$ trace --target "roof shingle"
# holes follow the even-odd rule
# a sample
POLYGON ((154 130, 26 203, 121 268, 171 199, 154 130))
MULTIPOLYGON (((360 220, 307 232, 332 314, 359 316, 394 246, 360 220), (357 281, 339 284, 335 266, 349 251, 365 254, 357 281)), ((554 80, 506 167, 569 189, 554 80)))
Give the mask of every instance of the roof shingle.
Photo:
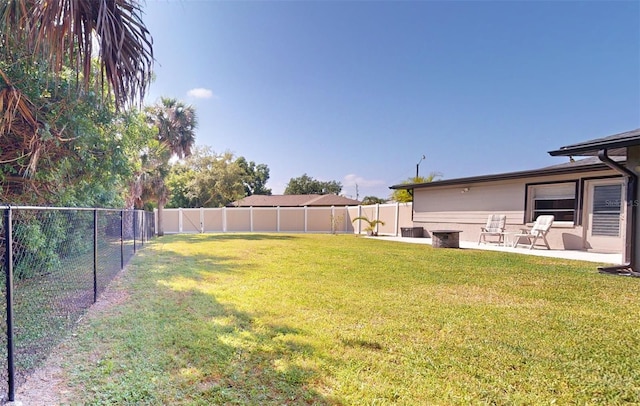
POLYGON ((293 207, 316 206, 331 206, 360 205, 360 201, 333 194, 318 195, 314 194, 306 195, 256 195, 248 196, 240 200, 230 203, 227 207, 293 207))
POLYGON ((626 147, 636 145, 640 145, 640 128, 630 131, 590 140, 580 143, 561 147, 559 150, 548 151, 551 156, 566 155, 581 155, 585 156, 596 155, 601 149, 607 149, 610 156, 626 156, 626 147))
MULTIPOLYGON (((394 185, 389 188, 393 189, 414 189, 435 187, 447 185, 455 185, 491 181, 515 179, 536 176, 546 176, 605 169, 609 168, 597 158, 593 157, 550 166, 533 170, 520 171, 486 175, 452 179, 438 180, 432 182, 415 184, 404 184, 394 185)), ((623 157, 612 158, 618 162, 625 161, 623 157)))

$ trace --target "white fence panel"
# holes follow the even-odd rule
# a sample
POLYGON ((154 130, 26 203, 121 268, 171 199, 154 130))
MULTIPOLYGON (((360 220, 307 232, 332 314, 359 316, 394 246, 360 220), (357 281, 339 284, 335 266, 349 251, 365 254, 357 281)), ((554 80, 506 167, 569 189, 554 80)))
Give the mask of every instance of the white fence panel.
POLYGON ((302 207, 243 207, 221 208, 171 209, 164 209, 164 233, 202 233, 225 232, 274 232, 297 233, 363 233, 367 223, 363 220, 352 220, 358 217, 366 217, 371 220, 379 220, 385 223, 378 225, 378 234, 399 236, 401 227, 413 227, 412 203, 392 203, 362 206, 302 207))

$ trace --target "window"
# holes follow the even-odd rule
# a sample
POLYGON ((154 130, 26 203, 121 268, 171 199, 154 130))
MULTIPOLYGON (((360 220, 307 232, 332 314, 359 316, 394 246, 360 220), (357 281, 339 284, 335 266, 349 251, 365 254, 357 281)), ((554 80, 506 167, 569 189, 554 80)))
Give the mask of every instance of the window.
POLYGON ((622 193, 622 184, 616 184, 614 185, 595 185, 593 191, 593 199, 592 228, 591 232, 593 236, 609 236, 616 237, 620 236, 620 221, 622 210, 622 203, 621 199, 622 193))
POLYGON ((530 206, 528 221, 534 221, 539 215, 552 215, 555 217, 554 221, 559 222, 569 222, 574 223, 576 218, 576 182, 568 182, 566 183, 542 184, 529 186, 530 206))

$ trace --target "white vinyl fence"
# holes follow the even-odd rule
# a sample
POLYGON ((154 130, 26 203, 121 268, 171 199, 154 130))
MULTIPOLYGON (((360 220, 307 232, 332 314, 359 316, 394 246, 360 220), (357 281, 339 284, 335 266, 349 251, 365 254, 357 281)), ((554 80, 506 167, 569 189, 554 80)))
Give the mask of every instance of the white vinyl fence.
MULTIPOLYGON (((412 203, 393 203, 362 206, 305 207, 252 207, 176 209, 163 209, 165 234, 178 233, 255 232, 312 233, 363 233, 368 224, 362 220, 352 221, 357 217, 366 217, 371 220, 378 219, 385 223, 377 225, 379 235, 399 236, 402 227, 412 227, 412 203)), ((157 210, 156 212, 156 230, 157 228, 157 210)))

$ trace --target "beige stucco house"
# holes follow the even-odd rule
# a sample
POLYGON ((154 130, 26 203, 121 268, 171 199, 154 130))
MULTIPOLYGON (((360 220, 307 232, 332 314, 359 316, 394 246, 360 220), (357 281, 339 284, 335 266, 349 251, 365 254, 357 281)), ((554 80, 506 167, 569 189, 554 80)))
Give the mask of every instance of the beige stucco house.
POLYGON ((637 237, 640 230, 640 189, 638 185, 638 177, 640 173, 640 128, 631 131, 586 141, 581 143, 565 146, 549 152, 553 156, 597 156, 599 160, 623 177, 625 187, 621 193, 622 206, 620 212, 622 227, 621 233, 624 241, 622 250, 624 262, 618 266, 599 268, 603 272, 640 277, 640 245, 637 237))
MULTIPOLYGON (((629 167, 627 160, 640 160, 640 152, 632 152, 629 159, 626 152, 640 150, 640 129, 561 148, 549 154, 568 156, 567 162, 552 166, 533 170, 436 181, 428 183, 393 185, 391 189, 406 189, 413 193, 413 224, 417 227, 422 226, 425 230, 450 229, 461 230, 460 239, 464 241, 478 241, 481 228, 485 223, 489 214, 503 214, 507 215, 506 230, 515 232, 527 226, 531 226, 537 215, 554 214, 555 221, 547 237, 552 249, 589 250, 600 252, 628 253, 635 245, 627 240, 639 226, 635 221, 631 228, 632 214, 638 205, 637 191, 629 192, 629 184, 636 184, 629 174, 619 169, 629 167), (617 149, 606 158, 593 156, 575 160, 572 156, 595 155, 602 149, 607 150, 607 145, 615 145, 617 149), (584 151, 576 146, 587 146, 584 151)), ((634 171, 640 170, 639 164, 633 164, 634 171)))

